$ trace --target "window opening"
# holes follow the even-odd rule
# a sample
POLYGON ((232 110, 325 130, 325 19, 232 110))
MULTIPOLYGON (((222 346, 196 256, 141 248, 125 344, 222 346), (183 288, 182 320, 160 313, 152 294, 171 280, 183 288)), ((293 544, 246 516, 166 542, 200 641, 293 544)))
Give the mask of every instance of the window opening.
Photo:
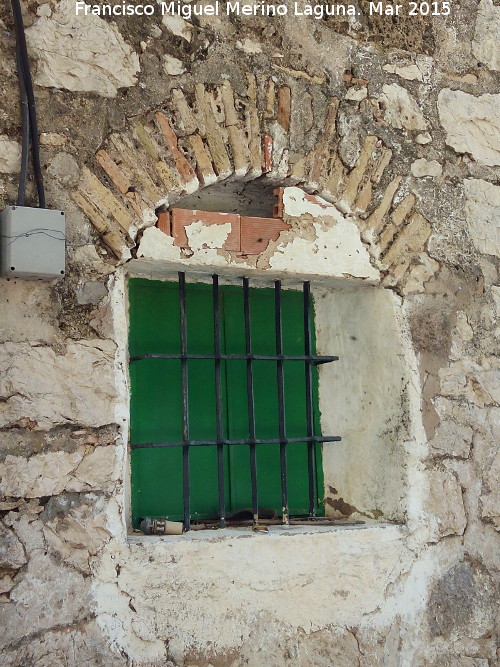
POLYGON ((129 281, 130 309, 131 443, 132 457, 132 500, 133 528, 138 527, 142 518, 182 520, 186 532, 198 521, 216 520, 220 528, 237 515, 251 520, 256 527, 265 518, 289 524, 291 514, 316 518, 321 512, 319 493, 322 443, 339 441, 341 437, 320 435, 317 405, 317 366, 337 360, 337 356, 315 355, 311 284, 304 281, 301 292, 282 289, 281 280, 274 281, 274 289, 250 288, 249 279, 243 277, 241 286, 220 285, 219 276, 212 275, 212 286, 201 283, 186 283, 186 275, 180 271, 177 284, 135 278, 129 281), (251 508, 241 504, 248 495, 251 508))

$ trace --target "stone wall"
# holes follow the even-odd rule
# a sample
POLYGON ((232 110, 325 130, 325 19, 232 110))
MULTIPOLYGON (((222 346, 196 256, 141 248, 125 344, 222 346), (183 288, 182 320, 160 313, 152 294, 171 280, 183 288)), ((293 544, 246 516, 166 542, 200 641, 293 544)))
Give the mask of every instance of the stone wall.
MULTIPOLYGON (((38 103, 43 163, 49 207, 67 211, 67 273, 55 284, 2 280, 0 334, 0 604, 2 665, 281 665, 493 667, 497 663, 500 500, 498 335, 500 227, 500 6, 492 0, 454 2, 449 17, 370 17, 365 0, 356 3, 361 14, 348 18, 230 16, 183 18, 160 15, 111 20, 76 15, 72 0, 28 0, 24 7, 38 103), (307 530, 275 529, 267 536, 227 531, 170 538, 128 536, 128 410, 126 276, 164 277, 181 267, 202 275, 215 269, 227 276, 310 278, 327 308, 318 308, 318 341, 339 348, 361 379, 352 383, 362 423, 347 404, 336 419, 333 406, 346 398, 336 385, 321 395, 322 418, 356 446, 324 457, 334 476, 326 495, 331 516, 365 519, 365 526, 307 530), (231 220, 197 214, 176 228, 165 212, 211 190, 230 206, 231 220), (255 201, 270 201, 278 189, 272 234, 244 237, 234 218, 255 217, 255 201), (371 375, 369 353, 394 355, 390 364, 371 375), (381 376, 391 389, 385 402, 374 378, 381 376), (362 420, 376 425, 367 437, 362 420)), ((20 155, 20 123, 12 21, 6 5, 0 11, 0 209, 15 202, 20 155)))

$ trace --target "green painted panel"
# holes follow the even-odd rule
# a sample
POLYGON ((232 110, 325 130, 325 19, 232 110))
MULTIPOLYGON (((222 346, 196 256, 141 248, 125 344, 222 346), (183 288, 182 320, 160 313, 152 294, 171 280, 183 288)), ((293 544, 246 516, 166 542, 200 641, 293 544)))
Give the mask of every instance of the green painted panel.
MULTIPOLYGON (((142 443, 180 440, 182 436, 181 375, 181 360, 150 359, 132 362, 130 366, 131 394, 131 443, 142 443)), ((131 356, 149 353, 180 353, 180 323, 179 292, 177 283, 132 279, 129 283, 130 318, 129 347, 131 356)), ((133 525, 137 526, 142 516, 165 516, 173 520, 182 520, 182 447, 134 449, 131 456, 133 525)), ((197 440, 216 439, 215 361, 191 359, 188 364, 189 415, 190 437, 197 440)), ((222 375, 223 435, 231 439, 247 438, 249 433, 247 405, 246 361, 230 360, 221 364, 222 375)), ((218 512, 217 449, 213 447, 190 447, 191 512, 193 518, 215 518, 218 512)), ((212 354, 214 347, 212 293, 211 285, 187 284, 186 300, 188 352, 195 354, 212 354)), ((255 361, 254 380, 256 431, 257 438, 278 438, 278 410, 276 362, 255 361)), ((248 446, 224 447, 226 512, 252 506, 248 446)), ((221 350, 229 354, 245 354, 245 338, 242 289, 234 286, 220 286, 221 350)), ((274 291, 270 289, 254 289, 250 291, 252 323, 252 347, 255 354, 275 354, 274 291)), ((306 432, 304 363, 288 361, 284 366, 286 427, 288 437, 298 437, 306 432)), ((263 444, 257 447, 259 505, 281 511, 281 493, 279 445, 263 444)), ((305 442, 287 446, 290 514, 308 514, 307 447, 305 442)), ((302 295, 296 292, 282 291, 284 354, 299 355, 304 353, 302 295)), ((317 447, 318 494, 322 496, 321 451, 317 447)), ((317 395, 317 376, 314 389, 317 395)))

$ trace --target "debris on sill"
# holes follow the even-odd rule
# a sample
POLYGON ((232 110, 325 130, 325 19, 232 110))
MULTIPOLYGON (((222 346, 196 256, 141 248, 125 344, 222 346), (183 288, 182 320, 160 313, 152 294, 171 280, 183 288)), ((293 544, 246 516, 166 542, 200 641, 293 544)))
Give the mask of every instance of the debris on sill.
MULTIPOLYGON (((258 523, 252 518, 247 518, 242 511, 225 520, 224 528, 241 528, 248 527, 257 532, 269 532, 269 528, 273 526, 346 526, 361 525, 366 522, 359 520, 329 519, 324 517, 290 518, 287 524, 277 517, 267 518, 259 518, 258 523)), ((180 535, 184 533, 184 527, 182 523, 163 519, 154 519, 147 517, 140 522, 140 530, 135 532, 141 532, 146 535, 180 535)), ((213 530, 221 529, 221 523, 219 519, 212 520, 195 520, 190 525, 190 531, 213 530)))

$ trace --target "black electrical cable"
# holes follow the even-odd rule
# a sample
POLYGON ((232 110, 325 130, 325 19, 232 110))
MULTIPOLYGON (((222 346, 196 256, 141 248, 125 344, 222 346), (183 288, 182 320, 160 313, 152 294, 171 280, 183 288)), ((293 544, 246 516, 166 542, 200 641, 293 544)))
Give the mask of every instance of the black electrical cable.
MULTIPOLYGON (((22 121, 22 146, 21 163, 18 192, 17 206, 24 206, 25 202, 26 186, 28 173, 29 159, 30 131, 29 108, 24 81, 24 77, 20 75, 19 78, 20 98, 22 121)), ((17 60, 18 72, 22 72, 22 66, 19 51, 18 49, 17 60)))
MULTIPOLYGON (((40 159, 36 107, 27 49, 25 33, 20 0, 11 0, 15 29, 18 59, 18 73, 20 81, 21 99, 21 104, 23 116, 23 154, 26 149, 24 148, 25 132, 24 115, 25 113, 23 99, 24 92, 27 102, 29 118, 28 131, 28 135, 31 139, 31 148, 33 164, 34 176, 37 187, 39 207, 46 208, 44 185, 40 159)), ((21 173, 20 186, 23 176, 21 173)))

